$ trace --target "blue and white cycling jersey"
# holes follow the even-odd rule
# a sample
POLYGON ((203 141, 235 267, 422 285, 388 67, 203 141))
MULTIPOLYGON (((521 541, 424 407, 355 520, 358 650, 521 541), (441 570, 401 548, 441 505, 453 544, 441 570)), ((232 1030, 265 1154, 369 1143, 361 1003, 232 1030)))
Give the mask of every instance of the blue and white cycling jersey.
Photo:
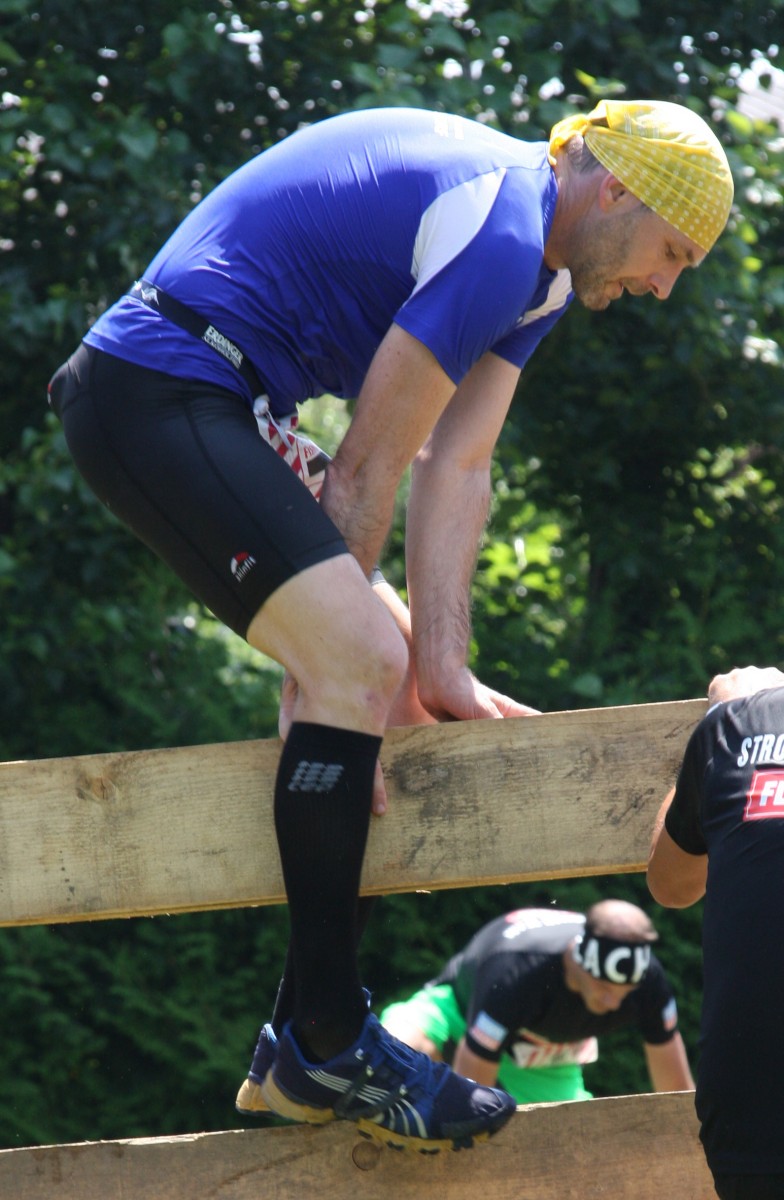
MULTIPOLYGON (((543 251, 555 211, 557 190, 545 143, 526 143, 464 118, 419 110, 392 108, 347 113, 300 130, 239 168, 194 208, 152 261, 143 276, 199 313, 242 349, 268 387, 271 413, 282 417, 306 399, 326 393, 356 398, 374 354, 391 324, 396 323, 426 345, 456 385, 488 349, 521 367, 573 298, 568 271, 553 272, 544 265, 543 251)), ((218 353, 127 294, 95 323, 85 341, 129 361, 182 377, 202 378, 251 396, 246 384, 218 353)))

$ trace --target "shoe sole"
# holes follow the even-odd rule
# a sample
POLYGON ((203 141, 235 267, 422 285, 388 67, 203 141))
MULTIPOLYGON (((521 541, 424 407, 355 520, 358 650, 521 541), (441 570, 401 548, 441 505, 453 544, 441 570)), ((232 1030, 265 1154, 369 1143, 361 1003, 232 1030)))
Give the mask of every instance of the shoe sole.
POLYGON ((270 1109, 263 1096, 261 1086, 248 1078, 243 1083, 237 1095, 235 1102, 235 1109, 242 1114, 252 1116, 261 1113, 269 1113, 270 1109))
POLYGON ((363 1137, 395 1150, 430 1155, 439 1154, 442 1150, 453 1151, 469 1149, 478 1144, 485 1143, 501 1129, 502 1125, 495 1129, 488 1129, 451 1138, 429 1139, 414 1136, 408 1137, 368 1120, 360 1119, 356 1122, 359 1134, 363 1137))
POLYGON ((322 1125, 338 1119, 333 1109, 329 1108, 316 1108, 292 1100, 278 1088, 270 1072, 260 1088, 262 1097, 269 1110, 277 1115, 297 1122, 318 1125, 322 1125))
MULTIPOLYGON (((369 1119, 357 1118, 355 1122, 359 1134, 365 1138, 397 1150, 411 1151, 428 1155, 436 1154, 444 1150, 471 1149, 474 1145, 486 1142, 504 1126, 510 1117, 506 1117, 493 1128, 487 1128, 474 1132, 452 1137, 440 1138, 426 1138, 404 1135, 389 1129, 369 1119)), ((269 1110, 280 1116, 297 1122, 315 1125, 324 1125, 340 1119, 332 1108, 316 1108, 299 1103, 289 1098, 277 1086, 269 1074, 261 1087, 254 1085, 260 1092, 269 1110)))

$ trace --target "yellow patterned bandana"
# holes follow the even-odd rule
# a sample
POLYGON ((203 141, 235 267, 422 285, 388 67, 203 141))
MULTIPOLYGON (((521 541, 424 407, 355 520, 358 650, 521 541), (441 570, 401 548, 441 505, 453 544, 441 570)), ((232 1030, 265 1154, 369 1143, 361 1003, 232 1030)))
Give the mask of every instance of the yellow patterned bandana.
POLYGON ((622 101, 604 100, 590 114, 569 117, 556 124, 551 131, 549 153, 551 164, 571 135, 581 134, 594 157, 648 207, 706 251, 710 250, 726 225, 734 194, 733 181, 726 155, 718 139, 703 119, 686 107, 665 101, 622 101))

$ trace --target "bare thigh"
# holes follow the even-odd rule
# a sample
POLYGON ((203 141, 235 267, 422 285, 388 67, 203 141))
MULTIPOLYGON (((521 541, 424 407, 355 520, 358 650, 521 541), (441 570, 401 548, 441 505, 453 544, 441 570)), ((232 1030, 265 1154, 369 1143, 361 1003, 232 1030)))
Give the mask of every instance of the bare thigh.
POLYGON ((246 637, 251 645, 283 664, 296 679, 299 690, 293 718, 381 735, 406 670, 409 657, 406 646, 386 606, 375 594, 354 557, 345 553, 309 567, 286 581, 269 597, 249 625, 246 637))

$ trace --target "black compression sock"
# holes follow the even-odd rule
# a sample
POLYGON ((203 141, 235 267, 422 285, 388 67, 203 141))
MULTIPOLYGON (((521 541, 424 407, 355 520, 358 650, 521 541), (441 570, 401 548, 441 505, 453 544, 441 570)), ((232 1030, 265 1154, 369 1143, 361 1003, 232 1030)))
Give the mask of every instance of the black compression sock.
MULTIPOLYGON (((275 1033, 279 1038, 287 1021, 293 1016, 296 990, 295 983, 295 972, 291 947, 289 946, 283 973, 279 983, 272 1017, 270 1022, 275 1033)), ((355 925, 355 945, 358 949, 372 911, 381 897, 367 895, 358 897, 355 925)))
POLYGON ((275 823, 289 906, 291 926, 290 956, 296 986, 292 1016, 294 1029, 306 1053, 326 1060, 347 1046, 356 1038, 367 1013, 356 960, 356 919, 358 890, 370 818, 373 778, 381 737, 326 726, 300 722, 292 725, 281 756, 275 791, 275 823))

